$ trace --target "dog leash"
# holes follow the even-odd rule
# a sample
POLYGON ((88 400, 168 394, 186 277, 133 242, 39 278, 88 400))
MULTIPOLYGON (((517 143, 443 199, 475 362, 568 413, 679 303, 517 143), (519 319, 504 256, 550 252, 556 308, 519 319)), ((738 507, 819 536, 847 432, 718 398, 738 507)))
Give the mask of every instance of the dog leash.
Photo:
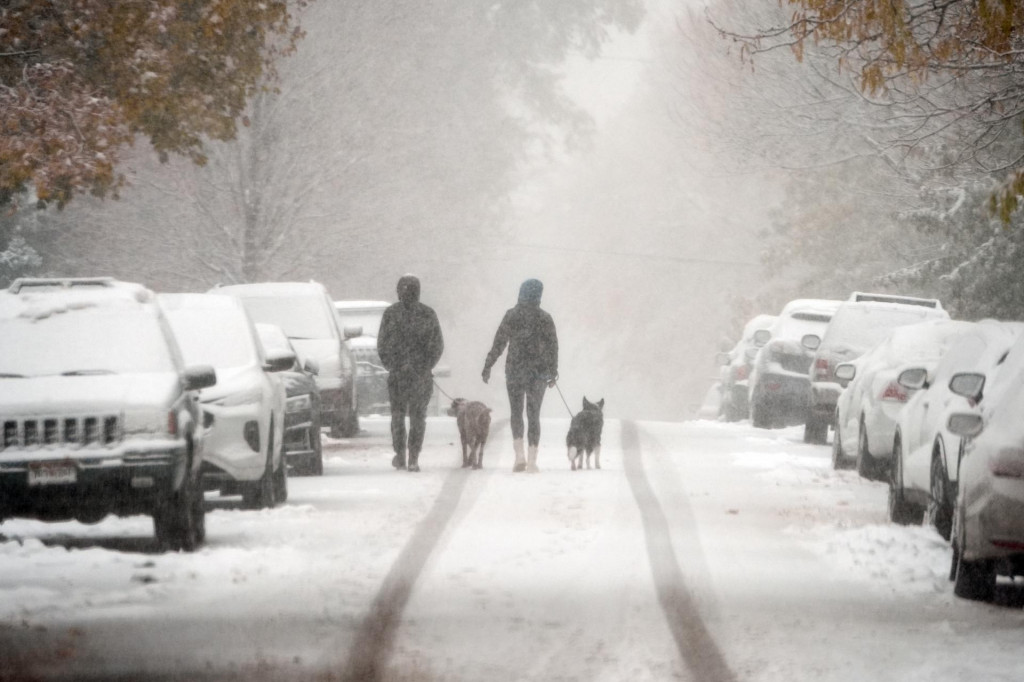
POLYGON ((572 411, 564 397, 557 382, 555 382, 554 385, 560 396, 564 405, 569 413, 570 417, 571 418, 575 416, 572 411))
POLYGON ((433 385, 437 388, 438 391, 450 401, 454 401, 454 399, 443 390, 436 380, 432 378, 433 385))

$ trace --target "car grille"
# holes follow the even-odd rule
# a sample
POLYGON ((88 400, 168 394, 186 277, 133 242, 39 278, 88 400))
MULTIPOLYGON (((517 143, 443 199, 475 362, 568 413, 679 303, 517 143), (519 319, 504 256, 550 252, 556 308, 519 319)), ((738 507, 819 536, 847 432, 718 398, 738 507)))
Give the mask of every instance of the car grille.
POLYGON ((809 355, 778 354, 777 359, 782 368, 787 371, 804 374, 808 373, 811 365, 812 359, 809 355))
POLYGON ((53 445, 93 445, 106 446, 119 442, 122 437, 121 421, 117 416, 100 416, 36 418, 20 419, 3 419, 2 447, 43 447, 53 445))

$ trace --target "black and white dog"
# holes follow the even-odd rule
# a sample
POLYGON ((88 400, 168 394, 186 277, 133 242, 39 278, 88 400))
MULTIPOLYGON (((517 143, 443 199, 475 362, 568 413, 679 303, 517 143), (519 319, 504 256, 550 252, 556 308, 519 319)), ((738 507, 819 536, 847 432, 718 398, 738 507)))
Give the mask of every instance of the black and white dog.
POLYGON ((572 470, 582 470, 585 451, 587 468, 590 469, 590 456, 592 452, 595 456, 595 468, 600 469, 601 435, 603 427, 603 413, 604 399, 600 400, 596 403, 592 403, 583 397, 583 409, 572 418, 569 430, 566 437, 567 453, 572 470))

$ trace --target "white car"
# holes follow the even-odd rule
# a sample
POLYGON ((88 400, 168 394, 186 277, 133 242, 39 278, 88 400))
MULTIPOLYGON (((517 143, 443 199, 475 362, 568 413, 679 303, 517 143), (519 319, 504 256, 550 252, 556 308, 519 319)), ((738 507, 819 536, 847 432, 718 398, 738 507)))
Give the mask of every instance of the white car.
POLYGON ((890 476, 889 507, 890 521, 903 524, 920 523, 927 512, 928 520, 944 538, 949 539, 957 487, 961 438, 948 430, 948 419, 951 413, 971 408, 967 399, 952 392, 949 383, 956 373, 970 372, 991 375, 1024 329, 1024 324, 986 320, 976 324, 967 332, 957 338, 933 369, 923 364, 902 371, 898 381, 914 394, 900 413, 894 437, 890 476))
POLYGON ((837 308, 841 305, 841 301, 818 299, 797 299, 786 304, 769 331, 759 330, 755 333, 755 341, 761 345, 754 361, 749 381, 749 395, 750 415, 753 426, 760 428, 770 428, 803 423, 806 417, 810 393, 808 372, 812 359, 812 350, 803 345, 803 339, 810 336, 820 338, 837 308))
POLYGON ((204 541, 205 519, 200 474, 204 456, 202 418, 196 391, 212 387, 218 379, 208 363, 186 365, 154 294, 140 285, 106 278, 18 279, 0 297, 0 422, 4 427, 0 448, 0 519, 26 517, 49 521, 75 520, 96 524, 107 515, 151 514, 158 543, 164 549, 193 551, 204 541))
POLYGON ((272 373, 290 369, 296 360, 294 354, 282 352, 266 357, 250 319, 240 301, 232 296, 212 294, 160 294, 159 298, 187 362, 207 364, 215 368, 218 379, 216 386, 201 391, 200 400, 206 416, 206 446, 203 470, 204 486, 208 489, 219 489, 223 495, 241 494, 247 508, 268 508, 287 499, 287 468, 284 454, 286 395, 284 384, 272 373))
POLYGON ((1024 576, 1024 422, 1020 419, 1024 411, 1024 337, 1019 337, 1011 348, 1001 366, 989 376, 978 373, 955 374, 950 383, 951 389, 975 405, 972 409, 951 414, 948 425, 951 432, 964 438, 962 453, 958 458, 958 487, 952 526, 953 558, 950 575, 955 581, 954 594, 964 598, 986 601, 993 599, 997 575, 1024 576))
POLYGON ((880 479, 889 472, 897 418, 914 391, 898 382, 900 373, 911 366, 933 368, 959 336, 969 332, 976 325, 970 322, 947 320, 931 320, 921 323, 897 327, 880 343, 853 362, 839 364, 834 372, 837 378, 849 382, 837 401, 835 416, 835 436, 833 442, 833 466, 839 469, 855 458, 858 474, 869 479, 880 479))
POLYGON ((359 414, 390 414, 390 404, 387 383, 388 372, 381 363, 377 349, 377 338, 384 311, 392 304, 388 302, 376 300, 353 300, 351 301, 335 301, 334 306, 341 320, 343 328, 354 331, 357 327, 361 333, 348 341, 354 359, 358 367, 357 380, 359 403, 359 414))
POLYGON ((932 319, 950 319, 948 314, 934 299, 918 299, 899 297, 899 302, 891 302, 889 295, 883 300, 872 300, 879 296, 855 293, 856 300, 844 302, 836 312, 816 347, 810 374, 811 389, 810 408, 805 429, 805 441, 825 444, 829 425, 833 425, 837 401, 847 383, 834 375, 837 365, 856 359, 883 340, 892 329, 932 319))
POLYGON ((273 282, 242 284, 217 287, 209 293, 224 293, 239 297, 254 322, 274 324, 281 327, 301 356, 302 361, 313 360, 318 368, 316 380, 321 399, 321 425, 329 428, 331 437, 355 437, 359 432, 357 369, 347 341, 360 335, 362 331, 359 327, 343 327, 325 287, 318 282, 273 282))
POLYGON ((721 395, 720 415, 728 422, 749 418, 749 380, 758 349, 767 342, 763 335, 755 339, 757 332, 764 330, 770 331, 777 318, 775 315, 760 314, 748 321, 744 327, 740 340, 732 350, 719 354, 721 395))

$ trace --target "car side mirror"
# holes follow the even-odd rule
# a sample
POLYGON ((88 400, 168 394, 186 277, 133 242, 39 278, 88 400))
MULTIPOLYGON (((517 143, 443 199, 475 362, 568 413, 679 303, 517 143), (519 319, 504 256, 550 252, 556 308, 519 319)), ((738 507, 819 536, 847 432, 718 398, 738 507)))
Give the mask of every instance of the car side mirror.
POLYGON ((363 330, 362 326, 355 325, 357 326, 346 326, 343 330, 344 338, 346 341, 355 338, 359 337, 363 335, 363 330))
POLYGON ((851 363, 841 363, 836 368, 834 372, 834 376, 841 381, 851 381, 856 375, 856 366, 851 363))
POLYGON ((296 360, 295 354, 289 351, 277 350, 267 353, 266 360, 264 367, 265 371, 274 372, 286 371, 292 369, 296 360))
POLYGON ((716 354, 716 363, 720 366, 726 366, 730 364, 732 359, 729 353, 724 352, 720 352, 716 354))
POLYGON ((924 368, 908 368, 900 373, 897 378, 898 385, 911 390, 916 390, 928 388, 928 371, 924 368))
POLYGON ((815 351, 820 347, 821 339, 818 335, 812 334, 806 334, 801 339, 801 343, 802 347, 808 350, 815 351))
POLYGON ((950 432, 956 435, 966 438, 972 438, 980 434, 984 427, 983 419, 980 414, 968 413, 952 413, 948 419, 947 426, 950 432))
POLYGON ((216 373, 214 367, 207 365, 197 365, 185 368, 182 378, 182 383, 185 390, 198 390, 216 385, 216 373))
POLYGON ((308 373, 314 375, 319 375, 319 365, 317 361, 313 359, 307 359, 303 364, 303 369, 308 373))
POLYGON ((755 331, 753 338, 754 345, 759 348, 767 344, 771 338, 771 331, 764 329, 755 331))
POLYGON ((957 373, 952 376, 949 385, 950 391, 957 395, 964 397, 975 404, 981 401, 986 378, 984 374, 976 373, 957 373))

